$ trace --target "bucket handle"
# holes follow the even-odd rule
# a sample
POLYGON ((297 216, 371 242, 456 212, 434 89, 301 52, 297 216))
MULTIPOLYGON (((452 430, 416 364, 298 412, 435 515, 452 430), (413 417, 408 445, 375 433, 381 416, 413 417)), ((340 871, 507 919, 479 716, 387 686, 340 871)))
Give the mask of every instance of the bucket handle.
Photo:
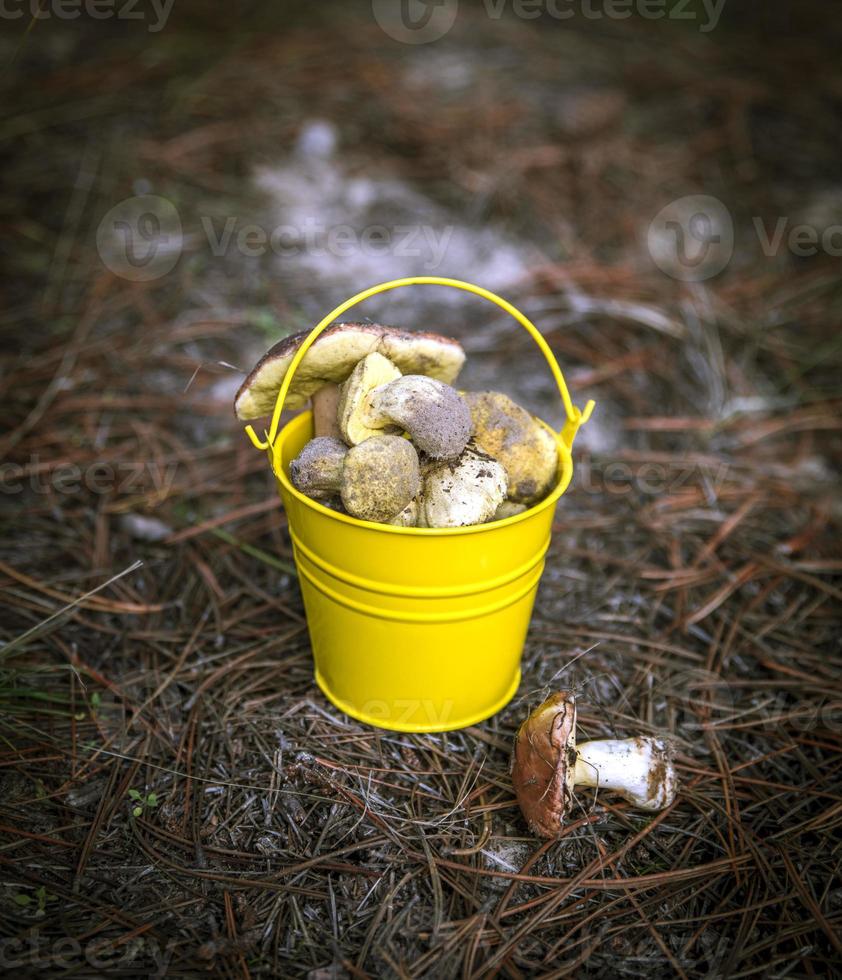
POLYGON ((435 276, 421 276, 396 279, 378 284, 358 293, 338 306, 317 324, 299 347, 290 364, 277 396, 274 410, 266 440, 261 440, 250 424, 244 428, 255 448, 264 450, 273 445, 277 434, 284 405, 293 376, 310 347, 322 332, 351 307, 372 296, 408 285, 434 285, 447 286, 463 290, 487 299, 511 315, 531 336, 546 360, 558 387, 567 417, 561 436, 566 446, 570 449, 578 429, 590 418, 595 402, 589 399, 583 411, 573 405, 565 380, 556 359, 541 333, 527 317, 505 299, 484 288, 465 281, 435 276))

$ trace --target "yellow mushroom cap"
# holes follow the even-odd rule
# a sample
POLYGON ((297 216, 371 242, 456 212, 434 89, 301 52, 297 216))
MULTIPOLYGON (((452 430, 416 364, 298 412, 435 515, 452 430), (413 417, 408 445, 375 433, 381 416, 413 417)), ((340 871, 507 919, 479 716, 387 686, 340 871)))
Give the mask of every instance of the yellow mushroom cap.
POLYGON ((370 395, 377 388, 401 377, 401 372, 390 360, 376 351, 364 357, 355 367, 340 389, 337 419, 342 436, 349 445, 357 445, 371 437, 400 431, 396 425, 384 424, 384 420, 371 410, 370 395))
POLYGON ((360 519, 382 523, 389 522, 404 510, 419 493, 421 488, 420 468, 417 453, 411 443, 399 436, 381 435, 366 440, 348 451, 344 462, 341 493, 342 501, 348 513, 360 519))
POLYGON ((558 470, 558 454, 554 437, 533 415, 518 405, 505 394, 498 392, 467 392, 462 395, 470 408, 474 429, 474 439, 479 448, 499 461, 504 467, 508 476, 508 499, 529 505, 538 502, 546 496, 555 484, 558 470))

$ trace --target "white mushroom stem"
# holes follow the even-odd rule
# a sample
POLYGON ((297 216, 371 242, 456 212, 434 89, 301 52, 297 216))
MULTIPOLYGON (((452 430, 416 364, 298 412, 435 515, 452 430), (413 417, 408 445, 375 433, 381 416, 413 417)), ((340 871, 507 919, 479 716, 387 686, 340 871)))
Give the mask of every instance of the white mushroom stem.
POLYGON ((621 740, 597 740, 576 744, 577 757, 573 782, 577 785, 591 786, 616 792, 638 807, 650 810, 661 810, 671 803, 677 791, 677 778, 673 762, 673 749, 671 743, 661 738, 637 737, 621 740))
POLYGON ((339 384, 327 383, 311 396, 314 432, 314 437, 326 436, 337 439, 342 439, 342 434, 337 420, 340 391, 339 384))

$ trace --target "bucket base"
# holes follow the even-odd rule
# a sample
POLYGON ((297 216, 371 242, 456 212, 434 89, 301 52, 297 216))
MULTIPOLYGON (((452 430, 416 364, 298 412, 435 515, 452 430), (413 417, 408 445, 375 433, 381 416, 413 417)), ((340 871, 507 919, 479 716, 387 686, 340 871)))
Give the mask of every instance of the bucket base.
POLYGON ((481 722, 494 715, 507 705, 518 689, 521 679, 521 670, 517 670, 512 683, 501 698, 481 711, 467 717, 453 721, 426 724, 415 722, 402 723, 398 721, 385 722, 383 718, 366 714, 333 694, 317 668, 315 674, 316 683, 327 698, 335 707, 354 719, 375 727, 391 731, 414 733, 431 733, 458 730, 481 722))

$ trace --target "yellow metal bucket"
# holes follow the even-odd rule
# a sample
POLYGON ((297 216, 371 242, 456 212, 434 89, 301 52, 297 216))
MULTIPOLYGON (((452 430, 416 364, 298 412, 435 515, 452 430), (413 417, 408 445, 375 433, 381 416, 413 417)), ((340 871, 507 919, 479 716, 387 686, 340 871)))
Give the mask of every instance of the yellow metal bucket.
POLYGON ((472 725, 496 713, 512 698, 520 682, 520 659, 550 538, 555 505, 572 477, 571 447, 578 427, 590 417, 593 401, 582 411, 573 406, 558 364, 540 333, 524 315, 499 296, 467 282, 436 277, 417 277, 385 282, 361 292, 335 309, 314 328, 292 361, 278 398, 267 438, 263 441, 248 427, 254 445, 267 450, 287 515, 315 660, 315 679, 332 704, 356 719, 381 728, 410 732, 448 731, 472 725), (452 286, 486 298, 513 316, 530 334, 545 357, 558 385, 568 418, 561 434, 554 434, 558 449, 558 481, 550 496, 520 515, 485 525, 442 529, 405 528, 368 522, 342 515, 299 493, 289 481, 289 464, 312 436, 311 413, 300 414, 278 432, 281 413, 291 378, 310 345, 328 326, 357 302, 400 286, 419 284, 452 286))

